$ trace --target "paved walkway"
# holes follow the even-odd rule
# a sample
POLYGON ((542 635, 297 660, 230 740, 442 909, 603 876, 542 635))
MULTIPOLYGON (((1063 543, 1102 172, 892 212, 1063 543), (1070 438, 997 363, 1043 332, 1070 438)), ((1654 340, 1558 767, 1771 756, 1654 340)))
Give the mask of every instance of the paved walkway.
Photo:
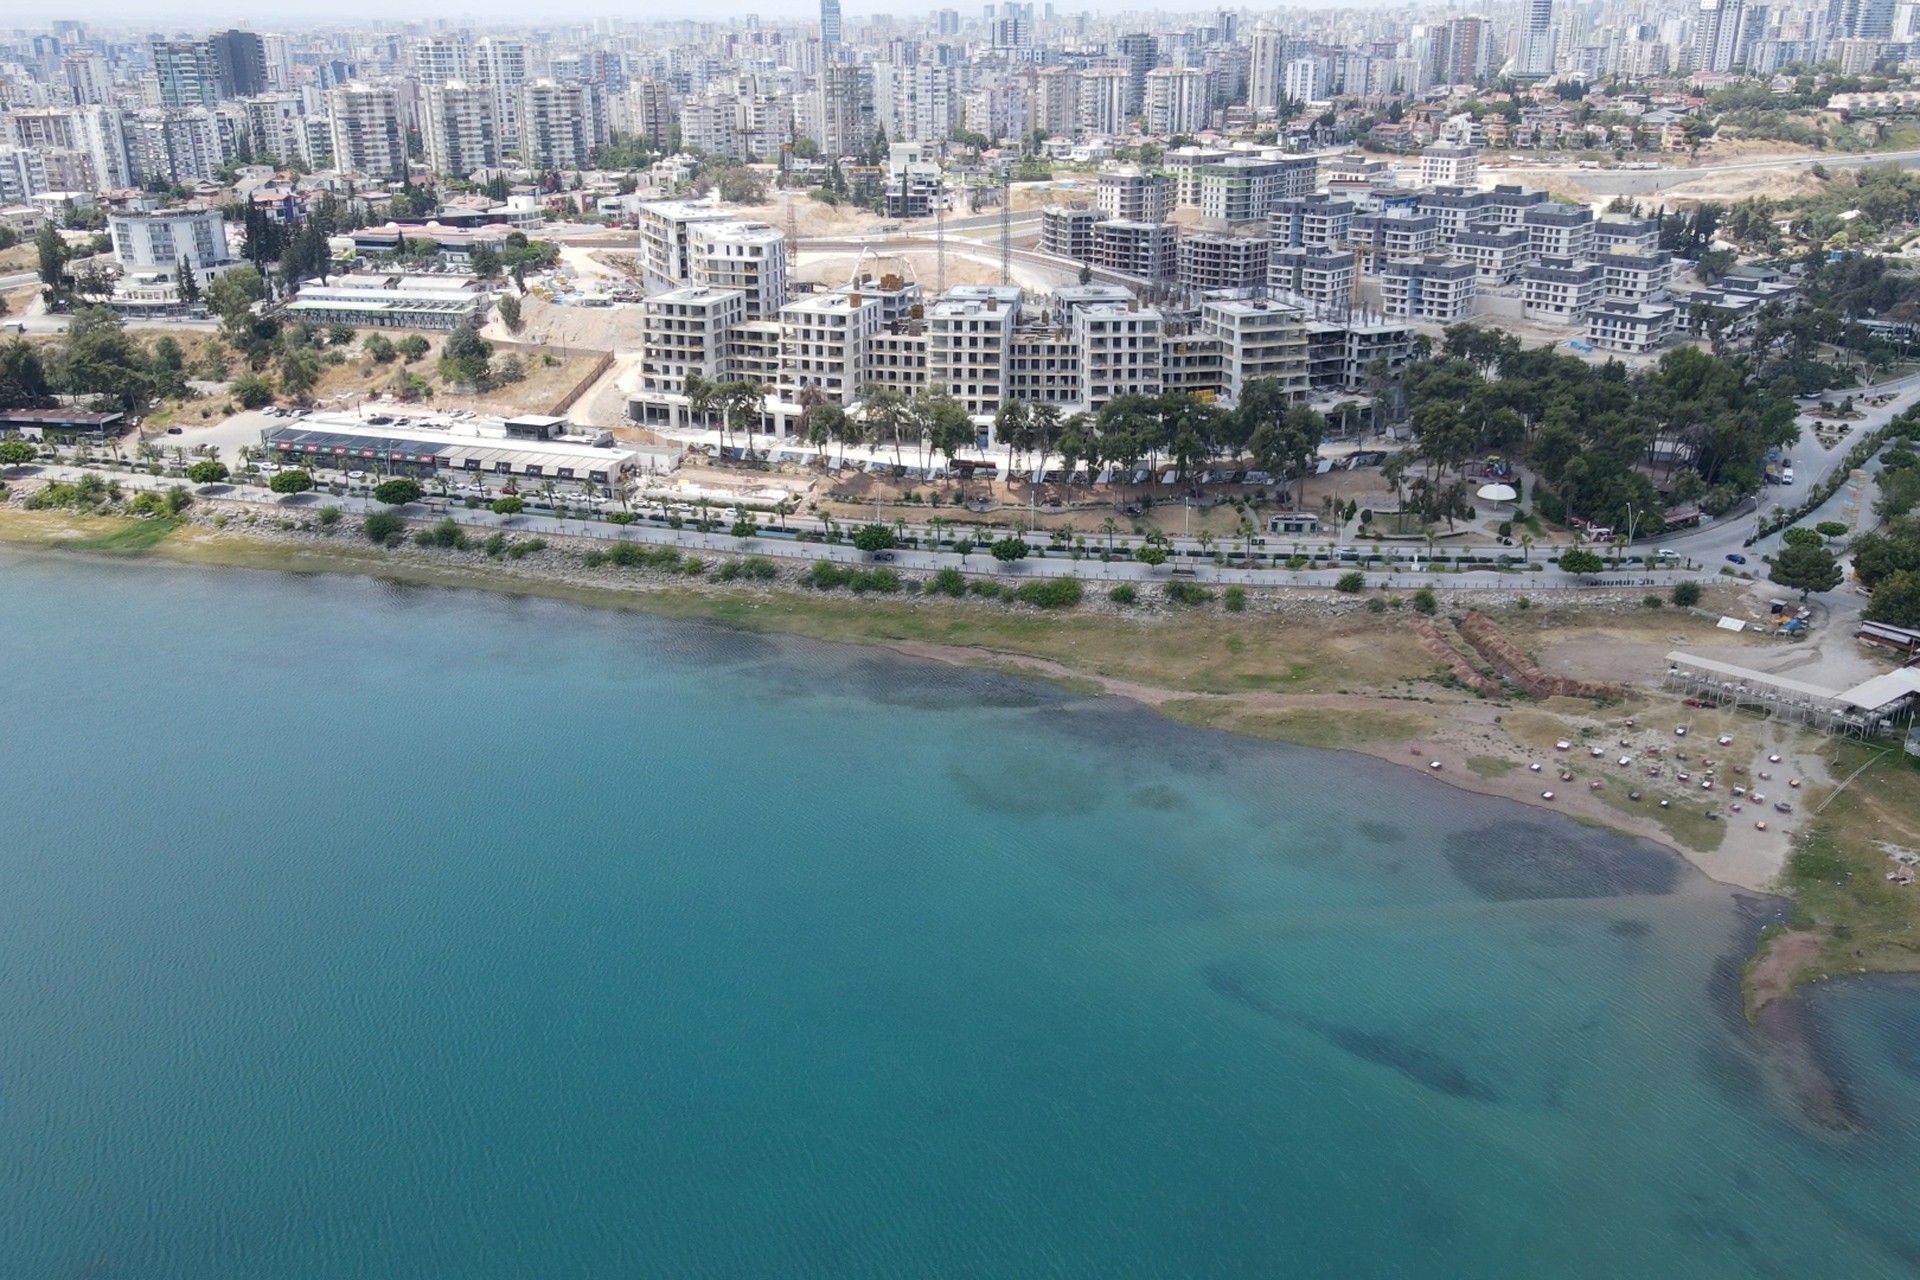
MULTIPOLYGON (((448 518, 469 529, 674 546, 681 550, 885 566, 919 573, 952 567, 974 575, 1019 579, 1072 576, 1091 581, 1154 582, 1180 577, 1221 585, 1331 587, 1346 573, 1360 568, 1370 587, 1510 589, 1523 592, 1631 587, 1661 590, 1678 581, 1704 580, 1699 568, 1645 569, 1629 566, 1585 580, 1537 560, 1538 570, 1484 568, 1438 572, 1427 570, 1416 549, 1406 548, 1395 565, 1372 567, 1356 562, 1330 569, 1304 569, 1227 567, 1205 559, 1153 567, 1122 553, 1103 563, 1094 548, 1081 560, 1028 539, 1034 551, 1027 559, 1002 564, 981 548, 963 557, 955 551, 902 548, 874 556, 843 543, 800 540, 793 530, 766 529, 752 537, 666 526, 652 516, 630 525, 533 513, 499 515, 486 508, 468 510, 461 501, 428 500, 395 508, 361 495, 336 496, 323 491, 281 496, 261 486, 225 483, 188 487, 203 500, 240 503, 297 518, 331 505, 350 517, 391 510, 416 523, 448 518)), ((7 480, 74 480, 85 472, 72 466, 23 466, 0 473, 7 480)), ((103 470, 99 473, 131 489, 164 489, 183 482, 179 478, 103 470)))

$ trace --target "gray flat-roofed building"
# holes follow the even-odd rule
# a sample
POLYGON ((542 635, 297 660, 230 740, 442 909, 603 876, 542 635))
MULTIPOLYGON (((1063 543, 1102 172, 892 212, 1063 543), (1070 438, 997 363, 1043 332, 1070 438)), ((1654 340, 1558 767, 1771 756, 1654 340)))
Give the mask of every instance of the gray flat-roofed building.
POLYGON ((1178 283, 1185 288, 1202 291, 1251 289, 1265 286, 1268 277, 1269 241, 1266 237, 1247 237, 1199 233, 1181 237, 1178 243, 1178 283))
POLYGON ((1488 220, 1500 226, 1523 226, 1527 212, 1548 202, 1547 192, 1536 190, 1529 190, 1513 184, 1500 184, 1487 193, 1488 220))
POLYGON ((1472 263, 1480 283, 1489 287, 1505 285, 1518 278, 1529 259, 1529 235, 1523 227, 1482 226, 1457 236, 1451 249, 1454 260, 1472 263))
POLYGON ((1419 213, 1435 218, 1438 241, 1441 246, 1451 245, 1459 235, 1491 221, 1488 193, 1457 188, 1441 188, 1422 195, 1417 206, 1419 213))
POLYGON ((1066 206, 1049 206, 1041 210, 1041 234, 1039 247, 1041 251, 1081 262, 1091 262, 1093 255, 1093 228, 1104 216, 1097 209, 1066 206))
POLYGON ((1270 293, 1295 295, 1322 307, 1344 308, 1352 304, 1356 273, 1355 256, 1351 251, 1326 247, 1294 247, 1271 250, 1268 261, 1267 286, 1270 293))
POLYGON ((1604 269, 1599 263, 1560 258, 1547 258, 1530 265, 1522 275, 1522 305, 1525 318, 1551 323, 1566 324, 1580 323, 1586 314, 1601 297, 1604 284, 1604 269))
POLYGON ((1522 221, 1529 233, 1530 249, 1536 258, 1583 258, 1593 253, 1595 241, 1593 212, 1584 206, 1540 204, 1526 211, 1522 221))
POLYGON ((326 420, 316 425, 273 425, 261 430, 261 447, 266 456, 284 465, 366 470, 389 474, 454 479, 487 477, 502 481, 608 486, 617 485, 634 466, 637 455, 631 450, 549 439, 524 439, 452 433, 326 420))
POLYGON ((1638 218, 1623 214, 1604 214, 1594 223, 1595 248, 1602 253, 1614 248, 1652 253, 1659 248, 1660 222, 1655 218, 1638 218))
POLYGON ((1382 309, 1390 316, 1450 323, 1466 319, 1471 315, 1477 284, 1475 269, 1471 263, 1414 258, 1391 260, 1380 269, 1382 309))
POLYGON ((343 323, 358 328, 451 330, 465 324, 480 324, 491 305, 491 293, 483 286, 465 277, 356 274, 336 277, 324 283, 313 279, 302 285, 288 312, 321 325, 343 323))
POLYGON ((1269 234, 1276 247, 1326 247, 1343 246, 1349 238, 1350 227, 1358 209, 1352 201, 1317 194, 1276 201, 1269 214, 1269 234))
POLYGON ((1587 339, 1596 349, 1627 354, 1645 354, 1666 345, 1675 332, 1677 312, 1672 305, 1654 305, 1611 299, 1601 299, 1587 313, 1587 339))

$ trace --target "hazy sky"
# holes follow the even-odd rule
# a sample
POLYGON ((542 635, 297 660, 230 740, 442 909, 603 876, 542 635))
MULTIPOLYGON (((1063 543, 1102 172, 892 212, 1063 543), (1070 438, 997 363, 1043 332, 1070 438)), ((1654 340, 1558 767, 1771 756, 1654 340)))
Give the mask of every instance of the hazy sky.
MULTIPOLYGON (((280 0, 268 5, 238 3, 234 0, 102 0, 92 3, 70 1, 35 17, 62 18, 117 26, 130 25, 165 31, 244 25, 265 32, 279 25, 310 25, 314 23, 384 25, 395 23, 396 7, 371 0, 280 0)), ((453 23, 525 25, 537 21, 589 20, 608 15, 636 21, 666 20, 698 14, 702 19, 722 19, 755 12, 770 20, 817 17, 817 0, 707 0, 697 6, 650 0, 618 5, 607 0, 544 0, 534 5, 522 0, 458 0, 453 4, 428 10, 404 9, 404 16, 417 22, 440 16, 453 23)), ((849 21, 876 12, 911 18, 948 6, 975 15, 985 0, 969 3, 927 0, 850 4, 842 2, 849 21)), ((1088 3, 1083 0, 1055 0, 1056 12, 1115 11, 1204 12, 1221 7, 1210 0, 1173 0, 1148 6, 1134 0, 1123 3, 1088 3)), ((29 26, 23 13, 13 15, 7 25, 29 26)))

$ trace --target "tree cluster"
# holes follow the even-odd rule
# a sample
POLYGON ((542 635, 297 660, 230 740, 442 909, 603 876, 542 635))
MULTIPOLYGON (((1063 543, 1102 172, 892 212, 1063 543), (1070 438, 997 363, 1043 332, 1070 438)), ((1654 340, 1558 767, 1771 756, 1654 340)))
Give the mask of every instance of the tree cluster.
POLYGON ((1540 516, 1560 524, 1578 517, 1593 524, 1650 534, 1662 528, 1661 514, 1671 504, 1698 501, 1708 510, 1725 509, 1760 486, 1768 450, 1795 442, 1797 407, 1784 393, 1755 376, 1750 358, 1721 358, 1688 346, 1670 351, 1650 371, 1630 372, 1616 361, 1594 366, 1544 346, 1530 350, 1508 335, 1463 324, 1446 330, 1443 357, 1409 367, 1404 381, 1414 424, 1420 435, 1417 457, 1436 482, 1484 454, 1524 451, 1541 481, 1532 497, 1540 516))
POLYGON ((103 308, 83 307, 75 311, 60 345, 45 352, 19 339, 0 347, 0 409, 48 407, 56 394, 93 397, 92 403, 135 416, 147 413, 159 400, 186 396, 189 371, 181 345, 169 334, 147 343, 125 331, 118 316, 103 308))

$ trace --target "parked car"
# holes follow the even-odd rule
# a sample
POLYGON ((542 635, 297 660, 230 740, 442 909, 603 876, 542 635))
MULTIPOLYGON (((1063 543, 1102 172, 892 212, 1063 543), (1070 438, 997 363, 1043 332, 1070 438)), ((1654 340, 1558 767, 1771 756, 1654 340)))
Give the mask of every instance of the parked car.
POLYGON ((1743 565, 1747 563, 1747 559, 1744 555, 1736 553, 1728 553, 1725 558, 1729 562, 1738 565, 1743 565))

